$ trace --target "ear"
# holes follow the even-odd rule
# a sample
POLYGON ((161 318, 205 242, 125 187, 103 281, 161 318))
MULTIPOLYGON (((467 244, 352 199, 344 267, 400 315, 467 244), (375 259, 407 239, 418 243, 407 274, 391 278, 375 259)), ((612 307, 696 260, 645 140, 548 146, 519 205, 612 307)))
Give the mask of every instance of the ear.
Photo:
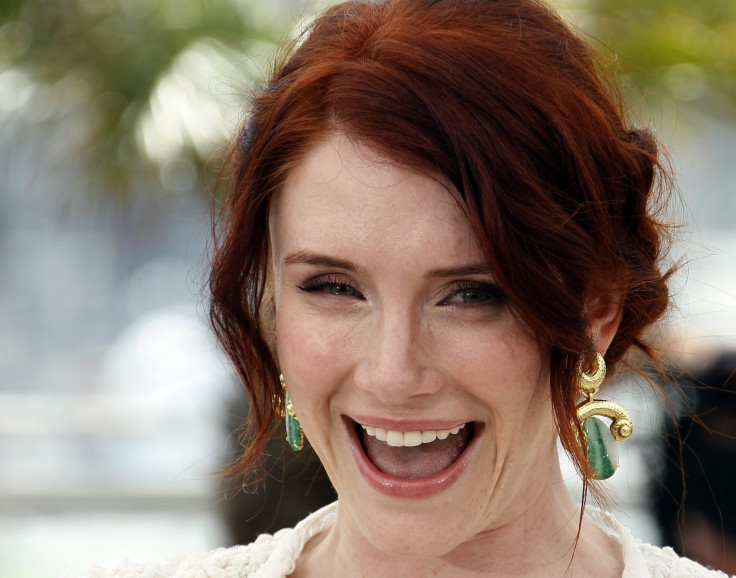
POLYGON ((587 313, 591 335, 594 345, 596 351, 605 354, 619 327, 622 318, 623 310, 623 296, 606 296, 595 299, 588 308, 587 313))

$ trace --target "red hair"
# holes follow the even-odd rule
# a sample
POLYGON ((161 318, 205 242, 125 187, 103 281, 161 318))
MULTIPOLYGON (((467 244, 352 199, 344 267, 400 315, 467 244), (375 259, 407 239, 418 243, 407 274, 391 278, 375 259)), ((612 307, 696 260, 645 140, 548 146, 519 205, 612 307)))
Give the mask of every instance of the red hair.
POLYGON ((257 462, 270 427, 279 419, 274 401, 281 398, 278 364, 269 342, 267 283, 269 258, 268 215, 270 198, 281 187, 288 172, 315 142, 336 128, 403 166, 442 174, 454 185, 459 202, 514 313, 536 337, 549 359, 551 398, 560 438, 586 480, 590 479, 576 414, 578 366, 593 350, 586 308, 595 298, 617 297, 624 303, 621 325, 605 356, 610 372, 632 347, 653 355, 641 336, 669 305, 666 278, 659 266, 665 229, 653 210, 666 181, 652 133, 628 126, 614 80, 595 52, 543 3, 532 0, 352 0, 327 9, 280 59, 266 87, 253 98, 251 113, 231 153, 229 193, 223 210, 211 272, 211 317, 217 334, 244 383, 250 398, 250 439, 241 460, 230 471, 248 472, 257 462))

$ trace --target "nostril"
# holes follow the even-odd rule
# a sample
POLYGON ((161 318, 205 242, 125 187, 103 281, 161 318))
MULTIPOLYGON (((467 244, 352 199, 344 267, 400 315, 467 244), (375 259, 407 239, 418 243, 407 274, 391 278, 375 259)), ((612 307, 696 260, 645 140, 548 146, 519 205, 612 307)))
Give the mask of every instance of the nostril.
POLYGON ((380 363, 375 360, 365 359, 357 366, 353 375, 355 386, 359 389, 369 393, 383 404, 387 406, 399 406, 416 397, 434 394, 442 389, 447 380, 443 372, 428 362, 421 362, 415 359, 412 363, 394 364, 380 363))

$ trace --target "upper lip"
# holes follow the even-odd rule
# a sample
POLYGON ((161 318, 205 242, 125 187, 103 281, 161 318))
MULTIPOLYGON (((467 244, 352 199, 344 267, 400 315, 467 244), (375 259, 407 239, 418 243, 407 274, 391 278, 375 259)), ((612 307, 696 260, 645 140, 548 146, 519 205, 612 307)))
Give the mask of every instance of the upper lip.
POLYGON ((405 432, 417 431, 448 430, 471 422, 474 420, 452 419, 390 419, 378 417, 352 415, 344 417, 360 425, 379 427, 384 429, 405 432))

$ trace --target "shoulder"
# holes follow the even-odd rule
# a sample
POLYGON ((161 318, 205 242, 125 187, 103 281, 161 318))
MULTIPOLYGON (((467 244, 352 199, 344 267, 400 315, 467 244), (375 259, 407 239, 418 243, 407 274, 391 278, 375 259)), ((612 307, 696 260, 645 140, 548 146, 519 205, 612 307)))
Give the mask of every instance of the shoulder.
POLYGON ((199 578, 205 576, 223 578, 275 578, 287 575, 293 571, 295 563, 306 543, 313 537, 334 524, 336 513, 336 504, 331 504, 307 517, 295 527, 281 530, 272 535, 264 534, 249 545, 215 549, 211 551, 181 556, 170 556, 147 562, 136 562, 126 561, 114 568, 93 567, 88 570, 87 578, 145 578, 154 577, 199 578))
POLYGON ((639 548, 651 571, 652 578, 727 578, 725 573, 709 569, 687 558, 679 556, 672 548, 668 547, 661 548, 656 546, 639 541, 639 548))
POLYGON ((658 578, 729 578, 722 572, 709 569, 685 557, 681 557, 670 547, 659 547, 646 543, 633 537, 630 530, 611 515, 596 508, 586 507, 586 513, 594 522, 619 543, 625 567, 622 578, 639 578, 643 577, 658 578))

